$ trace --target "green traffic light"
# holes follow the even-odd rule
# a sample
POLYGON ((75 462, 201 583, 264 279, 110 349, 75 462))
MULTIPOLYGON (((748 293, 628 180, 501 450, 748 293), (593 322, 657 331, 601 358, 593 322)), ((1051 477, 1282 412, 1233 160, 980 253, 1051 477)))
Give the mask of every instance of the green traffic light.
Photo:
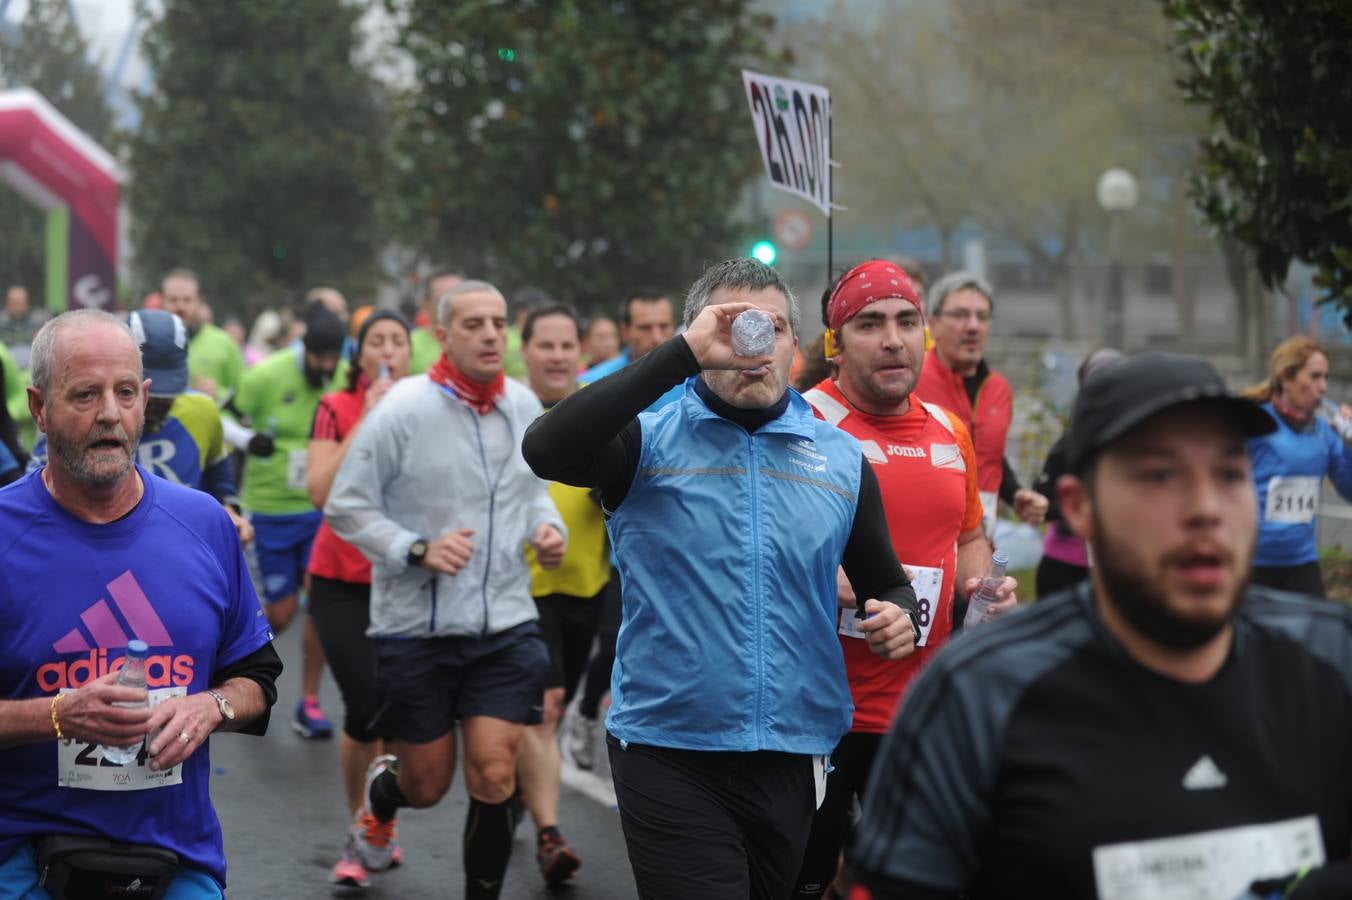
POLYGON ((755 243, 749 255, 766 265, 773 265, 777 257, 777 249, 773 243, 764 239, 755 243))
POLYGON ((500 60, 508 62, 513 62, 516 58, 516 51, 512 48, 499 48, 497 51, 497 55, 500 60))

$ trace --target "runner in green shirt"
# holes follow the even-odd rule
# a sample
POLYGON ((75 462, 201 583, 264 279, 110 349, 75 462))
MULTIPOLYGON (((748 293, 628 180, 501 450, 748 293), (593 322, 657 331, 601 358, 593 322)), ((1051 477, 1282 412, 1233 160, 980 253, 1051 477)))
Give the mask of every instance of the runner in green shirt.
MULTIPOLYGON (((288 626, 296 613, 310 549, 323 514, 311 504, 306 488, 306 467, 308 440, 315 412, 337 368, 347 329, 333 313, 320 309, 310 311, 303 341, 278 351, 246 372, 235 395, 225 408, 254 430, 248 440, 241 503, 254 525, 260 588, 269 622, 277 633, 288 626)), ((312 618, 306 618, 302 643, 302 695, 292 725, 297 732, 308 738, 330 737, 333 729, 316 700, 325 661, 312 618)))
MULTIPOLYGON (((5 408, 0 411, 0 485, 7 484, 15 480, 23 474, 28 458, 25 445, 20 442, 18 422, 10 411, 13 404, 10 398, 16 394, 13 385, 18 385, 18 393, 26 397, 27 376, 22 378, 8 350, 0 343, 0 383, 5 401, 5 408)), ((32 421, 25 404, 22 420, 32 421)))
POLYGON ((206 320, 207 308, 201 296, 197 275, 188 269, 174 269, 162 279, 161 292, 167 310, 179 316, 187 326, 190 334, 189 351, 189 374, 192 387, 215 398, 220 405, 239 387, 244 370, 243 355, 240 347, 229 334, 206 320))
POLYGON ((31 448, 36 438, 36 427, 28 410, 26 389, 30 382, 29 370, 20 368, 7 348, 0 344, 0 364, 3 368, 5 390, 3 399, 10 417, 18 428, 18 438, 23 447, 31 448))

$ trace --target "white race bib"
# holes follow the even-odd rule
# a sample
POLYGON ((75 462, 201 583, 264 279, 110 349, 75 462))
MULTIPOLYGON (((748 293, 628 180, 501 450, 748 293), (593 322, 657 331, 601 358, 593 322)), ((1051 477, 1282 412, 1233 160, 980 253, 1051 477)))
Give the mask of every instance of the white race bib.
POLYGON ((308 450, 293 450, 288 452, 287 461, 287 471, 286 478, 288 487, 295 490, 306 490, 308 450))
POLYGON ((1231 828, 1166 838, 1096 847, 1092 853, 1099 900, 1232 900, 1245 895, 1252 881, 1287 876, 1325 863, 1325 851, 1317 817, 1313 815, 1287 821, 1231 828))
POLYGON ((1314 476, 1276 476, 1269 479, 1264 516, 1264 521, 1293 524, 1307 524, 1314 520, 1317 509, 1321 479, 1314 476))
MULTIPOLYGON (((916 646, 925 646, 935 618, 943 581, 943 572, 940 568, 906 565, 911 573, 911 583, 916 595, 919 614, 920 633, 917 638, 916 646)), ((858 629, 859 620, 854 609, 841 609, 840 622, 838 632, 844 636, 863 639, 865 635, 858 629)))
MULTIPOLYGON (((158 733, 151 733, 143 743, 141 752, 133 762, 120 767, 104 761, 98 745, 81 741, 57 742, 58 754, 58 783, 61 787, 105 791, 133 791, 182 784, 182 764, 163 771, 149 769, 147 749, 158 733)), ((152 708, 171 697, 187 695, 186 686, 150 689, 149 701, 152 708)))
POLYGON ((983 529, 988 539, 993 538, 997 519, 999 498, 998 492, 980 491, 979 497, 983 510, 983 529))

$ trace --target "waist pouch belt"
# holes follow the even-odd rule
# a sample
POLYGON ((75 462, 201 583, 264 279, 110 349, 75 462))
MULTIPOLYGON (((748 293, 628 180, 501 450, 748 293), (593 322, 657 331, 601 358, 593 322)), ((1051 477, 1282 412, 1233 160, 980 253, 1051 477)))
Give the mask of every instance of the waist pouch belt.
POLYGON ((160 900, 166 893, 179 865, 178 855, 164 848, 117 842, 98 837, 53 835, 40 838, 35 842, 40 886, 55 900, 103 900, 109 898, 144 900, 160 900))

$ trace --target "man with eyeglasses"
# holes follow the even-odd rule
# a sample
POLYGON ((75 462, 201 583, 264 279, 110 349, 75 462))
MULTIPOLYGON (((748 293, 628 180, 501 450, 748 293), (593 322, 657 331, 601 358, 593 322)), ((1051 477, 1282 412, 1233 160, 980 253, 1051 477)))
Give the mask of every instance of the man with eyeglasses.
POLYGON ((916 390, 917 396, 957 414, 972 434, 978 469, 978 482, 987 534, 993 534, 998 502, 1003 498, 1021 519, 1035 525, 1041 523, 1049 505, 1046 497, 1019 484, 1018 478, 1003 456, 1012 416, 1012 390, 1007 380, 983 359, 993 312, 993 291, 986 281, 973 273, 960 271, 942 277, 929 289, 933 345, 926 355, 916 390))

